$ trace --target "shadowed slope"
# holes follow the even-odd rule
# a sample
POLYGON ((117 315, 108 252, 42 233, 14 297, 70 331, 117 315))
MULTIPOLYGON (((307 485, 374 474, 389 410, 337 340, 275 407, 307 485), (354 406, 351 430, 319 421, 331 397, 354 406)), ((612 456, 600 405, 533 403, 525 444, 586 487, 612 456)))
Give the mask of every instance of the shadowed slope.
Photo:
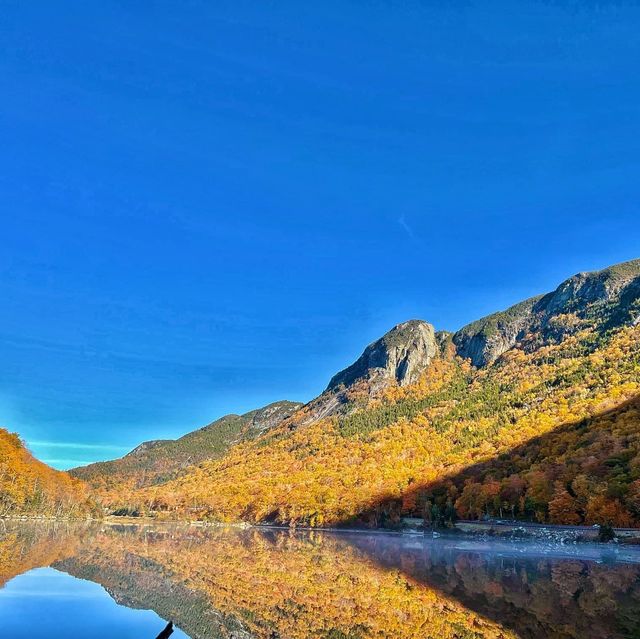
POLYGON ((640 565, 636 563, 617 563, 617 550, 603 546, 578 549, 535 545, 531 543, 509 543, 473 541, 465 543, 454 538, 437 540, 359 535, 348 538, 350 544, 393 573, 398 571, 417 587, 428 587, 454 599, 476 613, 498 622, 505 630, 510 629, 521 639, 551 638, 556 639, 630 639, 640 636, 640 565))
POLYGON ((401 498, 382 499, 360 516, 363 521, 393 523, 402 515, 422 516, 428 524, 438 525, 453 515, 453 506, 459 517, 471 519, 483 517, 514 517, 535 521, 571 524, 609 524, 622 527, 640 524, 640 396, 636 396, 614 408, 561 426, 544 435, 538 436, 493 458, 448 474, 433 482, 415 486, 401 498))
POLYGON ((11 530, 0 532, 0 556, 11 555, 19 560, 11 566, 10 576, 52 562, 54 568, 102 585, 116 602, 134 608, 151 609, 174 622, 194 639, 226 638, 295 639, 375 639, 381 637, 451 639, 629 639, 637 636, 640 625, 640 555, 636 549, 612 546, 544 546, 447 538, 433 539, 381 534, 337 534, 320 532, 218 528, 205 529, 174 525, 65 528, 54 534, 48 526, 11 524, 11 530))
POLYGON ((501 624, 458 604, 455 597, 445 596, 427 586, 417 586, 398 571, 390 571, 341 539, 323 535, 295 535, 285 531, 269 532, 227 529, 176 529, 164 531, 103 531, 73 558, 56 564, 56 568, 102 584, 116 600, 130 606, 152 608, 165 618, 169 616, 194 639, 228 638, 293 639, 358 639, 431 637, 435 639, 515 639, 516 635, 502 629, 501 624))

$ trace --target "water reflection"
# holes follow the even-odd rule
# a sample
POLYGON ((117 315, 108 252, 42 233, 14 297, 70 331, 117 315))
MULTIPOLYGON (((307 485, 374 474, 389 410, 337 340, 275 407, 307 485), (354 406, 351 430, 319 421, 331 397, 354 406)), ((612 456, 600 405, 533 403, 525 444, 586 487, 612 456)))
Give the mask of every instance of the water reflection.
POLYGON ((193 639, 220 637, 237 639, 286 637, 291 638, 363 639, 372 637, 462 639, 552 637, 603 638, 640 637, 640 551, 593 546, 567 547, 478 544, 458 539, 427 540, 386 535, 192 528, 176 526, 132 527, 41 527, 13 525, 0 534, 0 583, 34 567, 52 565, 56 570, 103 585, 116 602, 129 607, 155 610, 163 619, 172 619, 193 639))
POLYGON ((640 637, 640 552, 634 548, 599 545, 568 545, 521 542, 469 542, 454 538, 416 544, 406 540, 393 545, 382 538, 355 538, 354 544, 381 565, 394 569, 400 566, 404 576, 454 598, 465 606, 500 622, 503 627, 512 629, 522 639, 545 637, 562 638, 584 638, 640 637))

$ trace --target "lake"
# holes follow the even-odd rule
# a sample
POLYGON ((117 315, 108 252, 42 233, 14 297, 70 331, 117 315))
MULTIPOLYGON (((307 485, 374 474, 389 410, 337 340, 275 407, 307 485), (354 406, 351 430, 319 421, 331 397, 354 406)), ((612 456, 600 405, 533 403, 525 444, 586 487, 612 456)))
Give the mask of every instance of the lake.
POLYGON ((165 524, 144 526, 31 523, 0 521, 0 626, 3 635, 14 639, 155 638, 170 619, 178 626, 172 638, 276 639, 285 638, 363 639, 376 637, 452 639, 515 638, 640 638, 640 549, 616 545, 537 543, 481 540, 458 536, 436 538, 369 533, 336 533, 263 529, 207 528, 165 524))

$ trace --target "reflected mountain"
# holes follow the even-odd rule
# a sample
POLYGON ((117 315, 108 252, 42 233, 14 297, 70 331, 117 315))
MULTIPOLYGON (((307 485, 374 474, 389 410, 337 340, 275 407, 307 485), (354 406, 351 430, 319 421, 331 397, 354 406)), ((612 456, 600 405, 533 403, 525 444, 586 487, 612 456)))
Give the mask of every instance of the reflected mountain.
POLYGON ((77 549, 78 544, 83 542, 87 536, 93 533, 93 527, 89 533, 89 528, 75 524, 70 526, 64 523, 50 523, 34 524, 0 520, 0 588, 4 587, 7 582, 16 576, 35 568, 50 566, 57 561, 74 555, 77 549))
MULTIPOLYGON (((137 609, 151 609, 164 619, 170 619, 192 638, 222 638, 247 639, 253 637, 237 619, 214 608, 206 592, 192 586, 186 575, 173 572, 163 561, 151 557, 145 552, 148 547, 159 549, 168 544, 174 533, 145 531, 141 534, 133 529, 119 528, 98 532, 94 538, 94 544, 86 546, 73 557, 55 563, 55 568, 78 578, 89 580, 101 584, 118 604, 137 609)), ((170 552, 179 552, 173 544, 170 552)))
MULTIPOLYGON (((640 551, 599 546, 561 547, 526 547, 513 543, 480 544, 462 539, 428 539, 377 534, 291 532, 287 530, 208 528, 177 526, 98 526, 93 528, 45 530, 19 524, 0 533, 0 552, 18 553, 25 570, 38 565, 50 565, 73 576, 100 583, 120 605, 151 610, 172 621, 194 639, 215 638, 367 639, 375 637, 452 639, 567 638, 622 638, 640 635, 640 551), (52 551, 43 552, 47 540, 52 551)), ((10 569, 18 575, 18 562, 10 569)))

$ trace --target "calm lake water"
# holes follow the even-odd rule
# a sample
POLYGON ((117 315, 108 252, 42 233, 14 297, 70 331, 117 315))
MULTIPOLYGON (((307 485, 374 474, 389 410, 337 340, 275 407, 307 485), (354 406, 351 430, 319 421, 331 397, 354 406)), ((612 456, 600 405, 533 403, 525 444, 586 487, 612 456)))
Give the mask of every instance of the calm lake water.
POLYGON ((373 534, 189 528, 176 525, 134 526, 22 524, 0 521, 0 632, 13 639, 155 638, 170 618, 179 628, 172 637, 244 639, 309 638, 343 639, 392 638, 474 639, 493 638, 640 638, 640 551, 629 547, 477 541, 459 537, 428 538, 373 534))

